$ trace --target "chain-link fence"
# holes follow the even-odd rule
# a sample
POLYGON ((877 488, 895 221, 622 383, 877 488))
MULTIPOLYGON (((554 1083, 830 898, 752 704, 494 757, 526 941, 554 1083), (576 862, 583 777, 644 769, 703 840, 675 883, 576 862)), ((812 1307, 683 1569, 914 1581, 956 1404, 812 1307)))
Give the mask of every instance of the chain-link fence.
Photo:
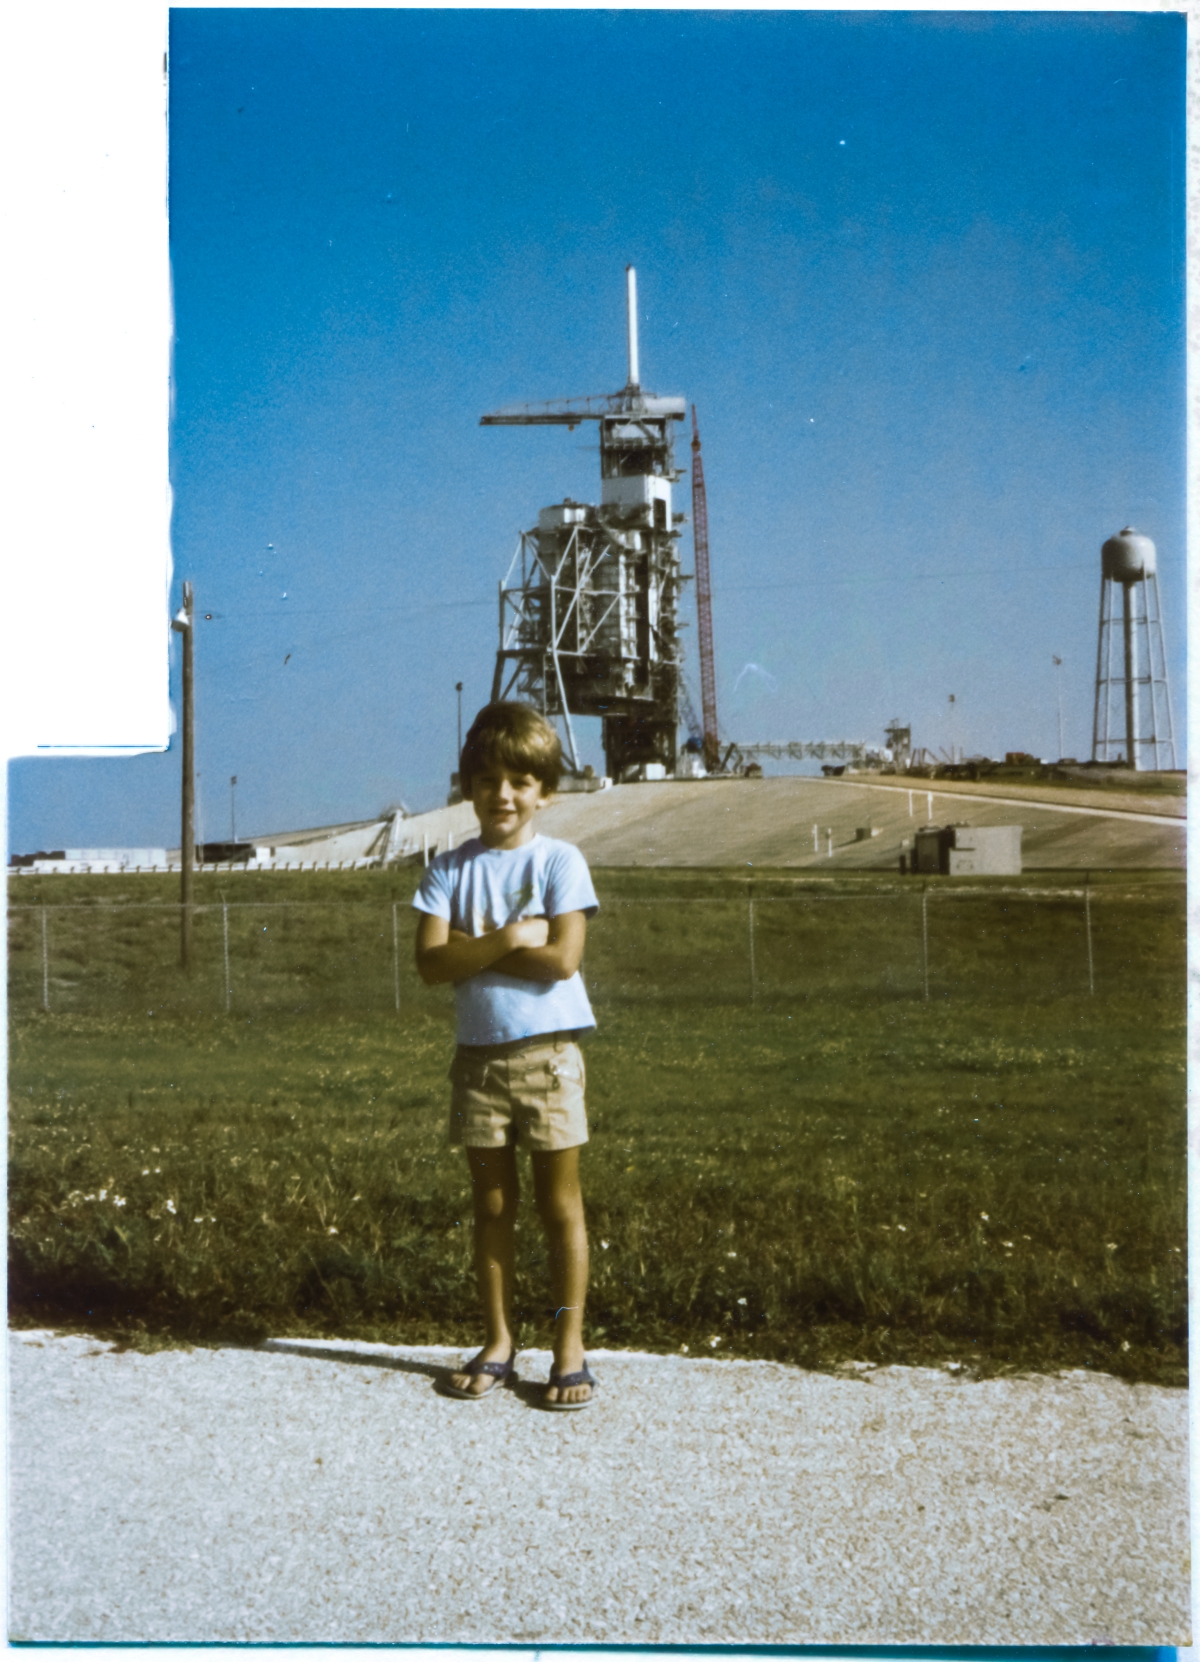
MULTIPOLYGON (((1177 894, 1086 887, 997 891, 923 887, 871 893, 756 894, 749 884, 744 894, 670 899, 606 898, 589 931, 584 974, 593 1003, 778 1004, 825 998, 930 1000, 961 995, 1014 999, 1116 993, 1124 986, 1167 997, 1178 996, 1184 949, 1183 905, 1177 894)), ((179 967, 179 904, 166 902, 10 905, 10 1013, 100 1014, 189 1008, 236 1013, 394 1013, 444 1005, 448 989, 423 987, 412 964, 413 911, 405 900, 381 897, 378 901, 210 901, 193 907, 193 968, 186 977, 179 967)))

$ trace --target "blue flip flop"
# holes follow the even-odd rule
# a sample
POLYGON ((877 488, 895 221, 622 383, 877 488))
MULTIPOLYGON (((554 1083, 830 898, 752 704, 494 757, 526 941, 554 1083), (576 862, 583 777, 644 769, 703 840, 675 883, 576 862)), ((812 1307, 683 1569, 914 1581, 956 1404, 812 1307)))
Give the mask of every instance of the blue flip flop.
POLYGON ((551 1368, 547 1387, 568 1388, 586 1384, 592 1388, 589 1398, 577 1401, 548 1400, 543 1396, 540 1406, 549 1411, 576 1411, 589 1408, 596 1399, 598 1388, 597 1382, 591 1374, 585 1360, 581 1370, 568 1374, 559 1374, 551 1368))
POLYGON ((442 1388, 444 1393, 459 1400, 476 1401, 486 1400, 503 1387, 516 1381, 515 1362, 517 1353, 515 1347, 506 1362, 485 1362, 481 1360, 481 1353, 472 1358, 456 1371, 473 1376, 484 1375, 492 1377, 495 1383, 486 1390, 477 1393, 469 1389, 458 1388, 447 1381, 442 1388))

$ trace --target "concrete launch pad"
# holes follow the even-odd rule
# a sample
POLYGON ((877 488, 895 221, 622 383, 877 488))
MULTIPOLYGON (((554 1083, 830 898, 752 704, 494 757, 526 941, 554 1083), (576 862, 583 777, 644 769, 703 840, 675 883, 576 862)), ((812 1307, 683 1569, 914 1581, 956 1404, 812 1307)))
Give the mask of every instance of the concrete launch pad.
POLYGON ((624 785, 590 796, 562 797, 538 816, 538 830, 576 843, 596 866, 755 866, 809 868, 820 871, 898 869, 902 842, 923 824, 1021 825, 1024 869, 1103 870, 1184 869, 1186 857, 1186 804, 1182 798, 1155 798, 1148 802, 1097 792, 1054 790, 1052 802, 1041 795, 987 794, 982 787, 921 781, 911 789, 901 780, 783 778, 750 780, 726 779, 624 785))

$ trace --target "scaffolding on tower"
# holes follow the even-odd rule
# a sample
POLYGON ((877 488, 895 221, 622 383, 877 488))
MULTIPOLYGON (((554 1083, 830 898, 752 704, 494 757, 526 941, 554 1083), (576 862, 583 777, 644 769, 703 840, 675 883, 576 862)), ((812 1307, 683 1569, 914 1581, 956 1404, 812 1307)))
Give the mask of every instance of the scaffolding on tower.
POLYGON ((598 506, 567 499, 540 510, 536 527, 523 533, 500 593, 500 633, 492 699, 519 697, 564 723, 570 767, 581 771, 571 715, 600 716, 607 771, 614 779, 665 776, 675 770, 679 696, 678 596, 681 582, 678 525, 684 516, 672 514, 672 488, 681 476, 673 461, 673 423, 686 417, 686 400, 647 393, 640 386, 635 271, 626 268, 628 376, 624 389, 612 395, 505 409, 480 418, 485 426, 579 425, 592 419, 599 423, 601 488, 598 506))

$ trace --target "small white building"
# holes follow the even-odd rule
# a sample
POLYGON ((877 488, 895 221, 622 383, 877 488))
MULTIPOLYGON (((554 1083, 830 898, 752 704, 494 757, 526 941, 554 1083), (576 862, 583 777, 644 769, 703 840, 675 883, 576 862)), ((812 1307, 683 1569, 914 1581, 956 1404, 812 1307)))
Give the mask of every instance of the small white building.
POLYGON ((911 869, 917 873, 938 873, 951 876, 1020 875, 1022 868, 1021 837, 1023 828, 1019 825, 983 826, 950 825, 945 827, 927 826, 917 831, 912 848, 911 869))
POLYGON ((980 875, 1020 875, 1022 868, 1021 838, 1023 828, 1019 825, 956 827, 952 846, 949 850, 949 876, 980 875))

